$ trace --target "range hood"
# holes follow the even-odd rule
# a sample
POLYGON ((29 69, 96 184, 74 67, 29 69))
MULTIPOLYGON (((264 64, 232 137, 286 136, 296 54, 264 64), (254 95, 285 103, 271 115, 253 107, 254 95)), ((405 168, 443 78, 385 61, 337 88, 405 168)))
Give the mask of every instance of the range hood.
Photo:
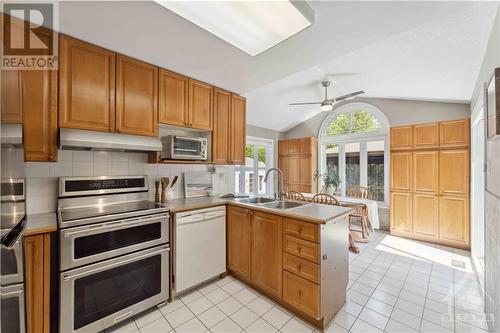
POLYGON ((23 145, 23 133, 22 124, 2 124, 0 130, 1 133, 0 138, 2 147, 10 147, 21 148, 23 145))
POLYGON ((92 131, 84 130, 61 128, 60 131, 60 145, 61 149, 99 150, 135 151, 162 151, 162 146, 159 138, 155 137, 142 136, 92 131))

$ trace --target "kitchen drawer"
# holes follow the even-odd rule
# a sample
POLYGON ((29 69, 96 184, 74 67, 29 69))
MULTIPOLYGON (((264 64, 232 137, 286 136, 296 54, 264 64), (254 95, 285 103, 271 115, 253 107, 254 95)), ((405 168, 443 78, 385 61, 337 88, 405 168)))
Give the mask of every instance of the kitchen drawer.
POLYGON ((308 261, 290 254, 284 253, 283 256, 283 269, 284 269, 290 272, 298 275, 306 279, 318 284, 320 283, 320 266, 308 261))
POLYGON ((319 251, 320 253, 319 244, 307 241, 294 237, 287 235, 283 235, 283 251, 300 257, 313 262, 319 263, 320 256, 319 251))
POLYGON ((320 286, 316 284, 284 270, 283 275, 283 300, 290 305, 310 316, 316 319, 320 319, 320 286))
POLYGON ((305 240, 314 242, 319 243, 319 227, 315 224, 293 219, 289 218, 283 218, 283 233, 297 237, 305 240))

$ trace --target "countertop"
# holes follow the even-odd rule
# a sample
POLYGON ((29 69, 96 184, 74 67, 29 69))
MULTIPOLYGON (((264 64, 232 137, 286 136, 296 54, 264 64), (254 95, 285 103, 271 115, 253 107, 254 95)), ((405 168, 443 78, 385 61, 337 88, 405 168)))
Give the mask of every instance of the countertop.
POLYGON ((222 205, 231 205, 259 211, 263 212, 307 221, 320 224, 324 224, 344 216, 351 212, 351 208, 320 204, 311 203, 298 207, 290 209, 281 209, 271 208, 259 205, 244 203, 234 199, 222 199, 214 197, 199 197, 201 198, 174 199, 167 202, 166 205, 170 210, 171 213, 176 213, 190 210, 206 208, 222 205))
POLYGON ((26 226, 24 236, 26 236, 57 231, 57 217, 55 211, 50 213, 46 213, 36 214, 27 215, 26 220, 26 226))

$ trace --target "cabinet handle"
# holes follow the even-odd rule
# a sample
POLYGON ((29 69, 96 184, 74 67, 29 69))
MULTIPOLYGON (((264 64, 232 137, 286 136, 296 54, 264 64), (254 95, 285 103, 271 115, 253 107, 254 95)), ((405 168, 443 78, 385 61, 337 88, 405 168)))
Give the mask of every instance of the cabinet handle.
POLYGON ((298 265, 298 270, 300 273, 302 268, 301 265, 298 265))
POLYGON ((299 297, 302 296, 302 292, 303 291, 299 290, 298 289, 297 294, 299 297))
POLYGON ((302 230, 300 227, 298 230, 298 234, 302 234, 302 230))
POLYGON ((301 247, 297 247, 297 252, 300 253, 301 253, 301 247))

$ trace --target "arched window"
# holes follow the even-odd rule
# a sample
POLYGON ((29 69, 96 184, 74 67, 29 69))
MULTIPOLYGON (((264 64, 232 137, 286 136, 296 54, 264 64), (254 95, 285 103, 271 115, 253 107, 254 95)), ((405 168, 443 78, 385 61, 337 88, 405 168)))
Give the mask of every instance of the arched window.
POLYGON ((375 106, 365 103, 353 102, 341 106, 333 111, 323 122, 319 132, 320 154, 319 172, 323 174, 327 173, 331 176, 340 180, 340 188, 341 194, 345 194, 347 189, 355 185, 367 186, 375 200, 388 203, 388 186, 389 128, 389 123, 383 112, 375 106))

